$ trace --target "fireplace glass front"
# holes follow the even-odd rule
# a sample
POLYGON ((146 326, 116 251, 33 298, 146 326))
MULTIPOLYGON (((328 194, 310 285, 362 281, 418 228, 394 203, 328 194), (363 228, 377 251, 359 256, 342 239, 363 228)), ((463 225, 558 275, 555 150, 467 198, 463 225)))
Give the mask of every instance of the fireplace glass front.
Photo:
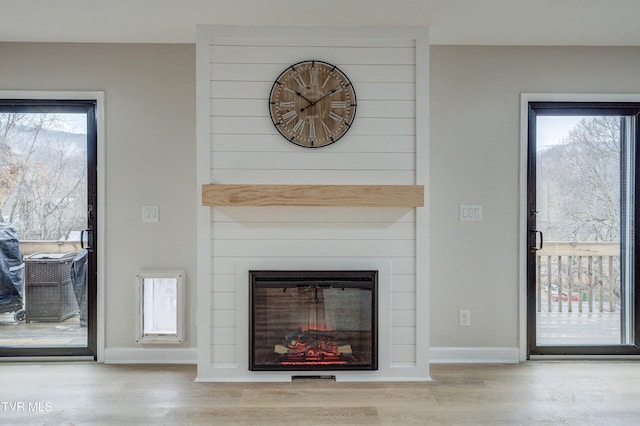
POLYGON ((272 271, 249 271, 251 300, 250 319, 250 370, 257 371, 301 370, 377 370, 377 271, 272 271))

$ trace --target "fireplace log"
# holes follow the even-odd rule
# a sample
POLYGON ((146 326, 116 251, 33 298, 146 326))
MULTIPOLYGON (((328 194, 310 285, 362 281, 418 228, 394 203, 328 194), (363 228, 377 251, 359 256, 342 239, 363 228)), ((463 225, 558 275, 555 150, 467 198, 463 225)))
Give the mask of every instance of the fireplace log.
POLYGON ((345 355, 352 355, 352 350, 351 345, 339 345, 338 348, 339 353, 345 355))
MULTIPOLYGON (((352 349, 351 345, 346 344, 348 345, 339 345, 338 347, 338 351, 340 354, 347 355, 352 355, 352 349)), ((278 344, 276 344, 274 348, 274 352, 278 354, 283 355, 287 354, 290 350, 285 346, 278 344)))

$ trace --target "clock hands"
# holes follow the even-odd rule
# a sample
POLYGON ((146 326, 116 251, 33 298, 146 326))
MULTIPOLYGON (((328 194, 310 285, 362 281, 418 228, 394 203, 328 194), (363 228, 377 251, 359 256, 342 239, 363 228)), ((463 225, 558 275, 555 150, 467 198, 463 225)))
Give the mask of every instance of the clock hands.
MULTIPOLYGON (((306 101, 310 104, 312 105, 314 103, 311 101, 307 98, 301 93, 299 92, 295 92, 296 94, 297 95, 306 101)), ((308 106, 306 107, 301 109, 301 111, 304 111, 308 106)))
MULTIPOLYGON (((286 91, 293 93, 306 101, 310 104, 313 102, 306 97, 300 92, 285 86, 283 89, 286 91)), ((282 85, 283 84, 278 82, 278 84, 282 85)))
POLYGON ((325 98, 336 93, 337 92, 342 90, 342 86, 339 86, 322 96, 318 99, 314 101, 309 101, 310 103, 309 105, 305 107, 300 110, 302 112, 307 109, 313 106, 325 98))

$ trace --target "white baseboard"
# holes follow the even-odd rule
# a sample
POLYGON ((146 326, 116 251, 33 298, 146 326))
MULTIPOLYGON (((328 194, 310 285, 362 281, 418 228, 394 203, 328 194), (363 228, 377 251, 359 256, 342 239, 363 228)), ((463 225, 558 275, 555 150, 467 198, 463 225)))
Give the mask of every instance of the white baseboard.
POLYGON ((117 347, 115 348, 106 348, 104 352, 104 363, 107 364, 197 364, 197 348, 147 348, 117 347))
POLYGON ((516 363, 520 362, 519 353, 519 348, 515 347, 430 347, 429 360, 431 364, 446 363, 516 363))

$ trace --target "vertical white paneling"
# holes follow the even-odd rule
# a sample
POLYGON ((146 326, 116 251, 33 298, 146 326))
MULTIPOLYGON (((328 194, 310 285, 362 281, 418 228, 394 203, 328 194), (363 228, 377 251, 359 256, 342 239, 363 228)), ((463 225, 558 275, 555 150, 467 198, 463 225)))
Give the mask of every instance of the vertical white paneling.
MULTIPOLYGON (((426 155, 426 128, 422 114, 428 113, 424 99, 427 95, 426 32, 422 29, 345 29, 256 28, 243 32, 236 27, 200 27, 198 42, 198 146, 198 172, 199 180, 218 183, 246 183, 427 184, 426 163, 418 155, 426 155), (325 148, 309 149, 298 147, 280 137, 270 120, 267 100, 273 80, 290 64, 309 59, 318 59, 337 65, 349 76, 356 90, 358 109, 353 128, 338 142, 325 148)), ((208 231, 203 234, 199 225, 199 246, 205 254, 198 260, 209 268, 199 268, 199 293, 199 309, 205 310, 211 329, 201 331, 203 314, 199 318, 199 368, 199 380, 259 380, 260 374, 246 372, 246 352, 248 305, 244 276, 249 265, 270 264, 282 269, 298 269, 290 266, 309 264, 327 269, 348 269, 350 264, 388 265, 381 291, 388 296, 380 316, 380 369, 370 374, 371 379, 398 378, 427 379, 426 340, 425 316, 427 297, 425 259, 426 209, 348 208, 233 208, 207 209, 208 231), (394 366, 402 366, 403 373, 393 372, 394 366)))

